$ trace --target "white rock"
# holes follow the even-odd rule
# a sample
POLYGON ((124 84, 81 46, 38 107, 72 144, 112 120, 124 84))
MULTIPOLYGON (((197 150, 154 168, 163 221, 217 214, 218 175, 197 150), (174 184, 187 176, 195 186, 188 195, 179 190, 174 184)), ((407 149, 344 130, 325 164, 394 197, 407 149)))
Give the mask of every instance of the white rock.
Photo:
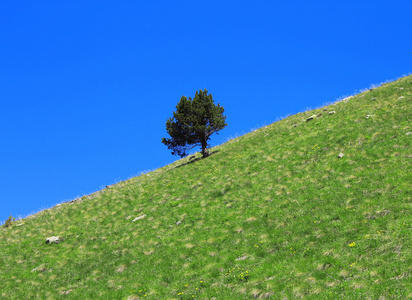
POLYGON ((406 97, 402 96, 397 99, 399 100, 404 98, 406 97))
POLYGON ((405 134, 407 135, 412 135, 412 132, 408 132, 408 133, 405 134))
POLYGON ((236 259, 236 261, 239 261, 244 260, 248 258, 247 254, 246 256, 243 256, 236 259))
POLYGON ((146 217, 146 214, 142 214, 144 215, 139 216, 132 220, 132 222, 134 222, 138 220, 142 219, 146 217))
POLYGON ((344 155, 345 154, 341 153, 338 155, 338 158, 342 158, 344 155))
POLYGON ((58 292, 62 295, 67 295, 71 293, 73 291, 70 289, 66 291, 64 291, 58 292))
POLYGON ((333 111, 331 111, 327 114, 332 115, 330 114, 335 114, 337 112, 333 111))
POLYGON ((43 265, 41 265, 31 270, 31 272, 33 272, 38 271, 43 272, 47 270, 45 266, 43 265))
POLYGON ((314 115, 310 116, 310 117, 305 120, 308 121, 309 121, 317 117, 316 115, 314 115))
POLYGON ((57 236, 53 236, 46 239, 46 244, 56 243, 57 245, 60 241, 60 238, 57 236))

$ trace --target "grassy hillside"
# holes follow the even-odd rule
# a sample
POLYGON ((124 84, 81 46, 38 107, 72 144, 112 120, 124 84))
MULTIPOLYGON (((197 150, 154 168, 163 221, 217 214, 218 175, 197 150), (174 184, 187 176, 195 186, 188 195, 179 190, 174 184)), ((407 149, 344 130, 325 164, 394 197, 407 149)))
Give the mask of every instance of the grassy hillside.
POLYGON ((0 229, 0 297, 6 299, 198 299, 202 298, 231 299, 265 298, 278 299, 412 299, 412 166, 411 161, 412 75, 393 82, 362 93, 329 106, 295 115, 230 141, 214 149, 210 157, 190 162, 185 158, 165 167, 107 188, 102 191, 70 203, 65 203, 0 229), (45 239, 51 236, 58 236, 63 240, 58 244, 46 244, 45 239), (312 114, 318 117, 307 121, 312 114))

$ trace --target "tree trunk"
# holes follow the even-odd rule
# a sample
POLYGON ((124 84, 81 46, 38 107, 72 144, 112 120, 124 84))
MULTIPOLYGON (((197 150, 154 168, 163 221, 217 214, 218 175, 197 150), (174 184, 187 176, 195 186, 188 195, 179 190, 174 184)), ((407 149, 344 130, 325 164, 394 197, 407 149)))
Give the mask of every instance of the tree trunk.
POLYGON ((201 143, 202 150, 202 154, 203 158, 207 157, 209 154, 209 152, 207 148, 207 144, 206 140, 203 140, 201 143))

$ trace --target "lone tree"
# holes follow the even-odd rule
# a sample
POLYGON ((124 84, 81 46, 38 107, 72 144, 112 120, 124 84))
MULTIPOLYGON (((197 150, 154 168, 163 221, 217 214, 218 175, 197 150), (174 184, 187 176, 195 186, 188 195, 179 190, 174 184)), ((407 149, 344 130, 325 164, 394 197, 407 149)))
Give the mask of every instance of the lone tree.
POLYGON ((210 136, 227 126, 225 122, 226 116, 223 115, 224 109, 219 103, 215 106, 211 93, 210 95, 206 89, 197 91, 193 99, 182 96, 176 107, 176 112, 173 112, 173 118, 169 118, 166 123, 166 129, 171 138, 162 138, 162 143, 166 145, 172 151, 172 155, 178 155, 182 157, 186 156, 188 151, 197 146, 201 146, 201 150, 203 157, 207 157, 210 153, 207 149, 210 136))

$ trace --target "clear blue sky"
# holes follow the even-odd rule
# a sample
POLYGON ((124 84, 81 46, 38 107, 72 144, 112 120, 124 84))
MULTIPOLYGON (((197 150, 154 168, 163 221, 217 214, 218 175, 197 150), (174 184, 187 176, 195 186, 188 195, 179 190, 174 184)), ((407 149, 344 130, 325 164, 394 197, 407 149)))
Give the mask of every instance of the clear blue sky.
POLYGON ((233 137, 273 122, 280 117, 320 106, 373 84, 399 77, 412 71, 412 1, 258 1, 135 1, 26 1, 1 1, 0 10, 0 224, 10 215, 24 217, 32 213, 98 190, 110 184, 168 164, 177 159, 160 141, 166 135, 165 124, 182 95, 193 97, 196 90, 207 88, 225 109, 228 127, 212 138, 212 145, 218 145, 233 137))

